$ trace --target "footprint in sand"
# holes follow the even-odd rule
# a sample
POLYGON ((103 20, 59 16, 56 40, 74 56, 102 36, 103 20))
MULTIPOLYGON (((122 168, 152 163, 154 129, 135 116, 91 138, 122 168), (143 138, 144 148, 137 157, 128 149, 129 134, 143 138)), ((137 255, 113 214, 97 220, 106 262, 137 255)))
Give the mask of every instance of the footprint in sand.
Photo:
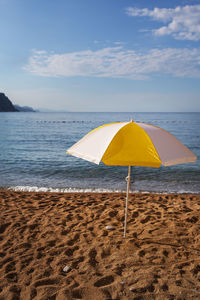
POLYGON ((100 287, 108 285, 114 282, 114 278, 111 274, 110 276, 103 277, 94 283, 95 288, 96 287, 100 287))
POLYGON ((186 221, 192 223, 196 223, 198 221, 198 217, 192 216, 194 217, 188 218, 187 217, 186 221))
POLYGON ((73 246, 75 242, 79 239, 80 235, 81 234, 76 233, 78 234, 75 234, 74 238, 68 241, 67 243, 69 246, 73 246))
POLYGON ((13 261, 9 263, 8 263, 5 268, 5 273, 7 273, 12 272, 16 270, 15 266, 15 262, 13 261))
POLYGON ((111 253, 111 251, 110 247, 103 249, 101 255, 102 258, 104 258, 108 257, 111 253))
POLYGON ((21 288, 19 286, 13 285, 9 288, 9 290, 12 294, 12 299, 19 300, 20 300, 20 298, 21 288))
POLYGON ((85 256, 82 256, 78 257, 78 259, 75 259, 77 260, 72 263, 72 268, 74 269, 78 268, 79 263, 83 262, 85 258, 83 257, 85 256))
POLYGON ((32 287, 30 295, 30 299, 32 299, 36 297, 37 295, 37 291, 34 287, 33 289, 32 287))
POLYGON ((18 282, 18 277, 16 272, 11 272, 7 274, 6 277, 8 280, 9 281, 18 282))
POLYGON ((112 218, 116 216, 118 213, 118 211, 114 210, 109 212, 109 216, 112 218))
POLYGON ((25 267, 29 266, 32 261, 33 261, 33 257, 31 256, 27 258, 22 258, 20 264, 20 271, 22 271, 25 267))
POLYGON ((145 251, 144 250, 140 250, 138 253, 139 257, 141 257, 145 256, 145 251))
POLYGON ((70 257, 73 255, 74 251, 78 250, 79 248, 80 247, 76 246, 72 248, 68 248, 65 252, 66 255, 70 257))
POLYGON ((82 299, 83 297, 82 298, 82 293, 81 289, 74 289, 72 292, 72 299, 82 299))
POLYGON ((0 227, 0 234, 4 233, 7 228, 10 224, 11 223, 4 223, 6 224, 1 224, 0 227))
POLYGON ((120 266, 117 266, 115 273, 120 276, 122 275, 122 273, 126 266, 125 264, 121 264, 120 266))
POLYGON ((151 216, 148 216, 140 221, 142 222, 140 223, 144 224, 148 222, 151 218, 151 216))
POLYGON ((58 280, 53 278, 48 278, 46 279, 42 279, 35 282, 34 285, 36 287, 51 285, 57 284, 58 280))
POLYGON ((3 266, 9 262, 13 262, 13 259, 10 257, 6 257, 8 258, 3 259, 0 264, 0 268, 2 268, 2 266, 3 266))
POLYGON ((95 266, 99 263, 98 262, 96 259, 97 252, 94 248, 90 250, 89 255, 89 264, 93 267, 97 267, 95 266))
POLYGON ((153 284, 151 284, 149 285, 144 287, 138 288, 130 288, 131 291, 135 293, 143 294, 147 292, 148 292, 152 293, 155 289, 155 288, 153 284))
POLYGON ((198 265, 196 265, 192 271, 192 272, 194 276, 198 274, 200 271, 200 264, 198 265))
POLYGON ((165 282, 161 287, 162 290, 164 291, 168 291, 168 286, 165 282))

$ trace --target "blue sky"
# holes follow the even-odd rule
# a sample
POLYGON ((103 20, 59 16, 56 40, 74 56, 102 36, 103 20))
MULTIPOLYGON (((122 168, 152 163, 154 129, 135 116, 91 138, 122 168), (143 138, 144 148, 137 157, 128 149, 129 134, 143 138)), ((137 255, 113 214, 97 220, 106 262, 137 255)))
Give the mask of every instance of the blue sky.
POLYGON ((35 108, 46 108, 62 111, 180 111, 200 111, 200 1, 185 0, 181 1, 172 0, 168 1, 160 0, 69 0, 0 0, 0 91, 5 93, 14 103, 31 106, 35 108))

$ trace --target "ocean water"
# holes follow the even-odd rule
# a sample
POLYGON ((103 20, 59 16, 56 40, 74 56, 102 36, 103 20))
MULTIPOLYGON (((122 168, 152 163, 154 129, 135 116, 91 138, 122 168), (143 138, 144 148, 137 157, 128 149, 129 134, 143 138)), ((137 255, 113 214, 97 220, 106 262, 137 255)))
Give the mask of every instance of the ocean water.
POLYGON ((120 121, 128 121, 133 120, 147 123, 161 127, 169 131, 194 152, 199 157, 195 163, 178 165, 170 167, 151 168, 137 167, 132 167, 131 191, 150 192, 175 192, 180 193, 185 192, 200 193, 200 113, 0 113, 0 187, 12 188, 17 190, 21 190, 37 191, 41 190, 48 191, 62 191, 66 192, 73 191, 126 191, 126 185, 127 167, 111 166, 106 166, 102 163, 98 165, 74 157, 66 154, 66 150, 83 136, 91 130, 106 123, 110 123, 120 121))

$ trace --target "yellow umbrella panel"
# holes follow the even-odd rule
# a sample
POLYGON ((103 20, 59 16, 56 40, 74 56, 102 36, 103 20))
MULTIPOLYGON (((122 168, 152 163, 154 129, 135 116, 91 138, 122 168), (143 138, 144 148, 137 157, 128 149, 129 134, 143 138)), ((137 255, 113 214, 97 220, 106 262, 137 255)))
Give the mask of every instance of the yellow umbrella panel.
POLYGON ((101 160, 104 164, 109 165, 132 166, 160 167, 161 161, 157 152, 151 140, 144 130, 134 122, 132 122, 121 128, 118 132, 113 138, 111 142, 107 148, 101 160))

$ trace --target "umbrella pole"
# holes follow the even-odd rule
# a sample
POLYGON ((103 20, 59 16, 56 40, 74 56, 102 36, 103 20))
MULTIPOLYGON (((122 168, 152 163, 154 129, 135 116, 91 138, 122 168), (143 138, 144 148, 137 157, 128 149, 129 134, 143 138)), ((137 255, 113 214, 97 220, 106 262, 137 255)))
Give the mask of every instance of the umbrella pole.
POLYGON ((124 228, 124 239, 126 236, 126 231, 127 223, 127 219, 128 203, 128 199, 130 186, 131 170, 131 166, 129 166, 128 169, 128 176, 126 177, 127 183, 127 189, 126 198, 125 213, 124 228))

